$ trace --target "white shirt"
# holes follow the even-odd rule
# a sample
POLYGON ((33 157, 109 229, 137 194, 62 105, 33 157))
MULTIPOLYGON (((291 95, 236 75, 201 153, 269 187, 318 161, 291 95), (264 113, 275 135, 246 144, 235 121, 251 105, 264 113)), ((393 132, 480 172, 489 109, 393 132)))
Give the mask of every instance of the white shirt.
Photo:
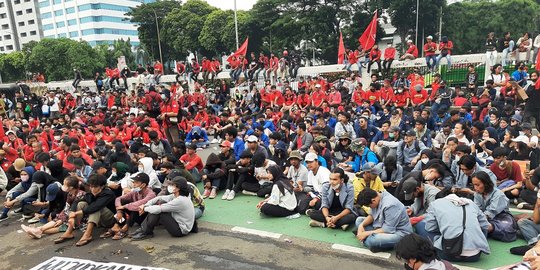
POLYGON ((297 204, 297 201, 294 193, 292 193, 285 189, 283 194, 282 194, 277 185, 273 185, 271 193, 269 199, 267 203, 272 205, 276 205, 286 209, 292 211, 296 208, 297 204))
POLYGON ((312 186, 314 191, 321 193, 322 191, 322 187, 323 183, 328 182, 329 182, 330 171, 326 168, 320 165, 315 176, 313 173, 313 171, 309 171, 308 176, 307 184, 308 186, 312 186))

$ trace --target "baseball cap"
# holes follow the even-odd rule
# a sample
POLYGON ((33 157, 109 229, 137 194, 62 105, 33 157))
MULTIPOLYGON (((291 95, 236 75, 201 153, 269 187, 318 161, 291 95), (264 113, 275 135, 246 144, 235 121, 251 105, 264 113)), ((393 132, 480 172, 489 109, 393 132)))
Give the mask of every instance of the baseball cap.
POLYGON ((522 122, 522 116, 520 115, 513 115, 511 119, 512 120, 514 120, 520 123, 522 122))
POLYGON ((6 135, 12 134, 16 136, 16 133, 12 130, 8 130, 6 133, 6 135))
POLYGON ((258 138, 256 136, 252 135, 251 135, 247 138, 247 142, 258 142, 258 138))
POLYGON ((376 164, 372 162, 366 162, 362 167, 362 171, 365 172, 369 172, 373 174, 378 175, 382 173, 382 169, 376 166, 376 164))
POLYGON ((13 165, 15 170, 20 172, 26 165, 26 164, 25 160, 21 158, 18 158, 14 161, 13 165))
POLYGON ((411 129, 412 130, 410 130, 406 132, 406 136, 416 136, 416 132, 415 131, 411 129))
POLYGON ((310 162, 314 161, 318 159, 317 155, 314 153, 308 153, 305 158, 305 159, 306 162, 310 162))
POLYGON ((408 178, 408 179, 404 181, 402 188, 404 195, 404 199, 408 201, 412 200, 414 195, 413 193, 416 191, 416 187, 420 186, 419 185, 418 181, 412 178, 408 178))
POLYGON ((514 142, 522 142, 526 144, 528 144, 530 142, 528 137, 527 137, 523 135, 519 135, 521 136, 517 136, 517 137, 511 140, 514 142))
POLYGON ((523 130, 527 129, 528 130, 532 130, 532 125, 530 123, 526 122, 522 124, 522 128, 523 130))
POLYGON ((252 153, 248 150, 245 150, 241 153, 240 158, 251 158, 253 157, 252 153))
POLYGON ((58 182, 54 182, 47 186, 46 191, 46 196, 45 200, 50 202, 55 200, 57 195, 60 190, 60 185, 58 182))
POLYGON ((231 148, 232 145, 231 144, 229 141, 226 140, 224 141, 220 144, 220 147, 226 147, 231 148))
POLYGON ((137 181, 139 182, 148 184, 150 180, 148 175, 146 173, 142 172, 137 174, 131 178, 132 180, 137 181))
POLYGON ((426 37, 428 38, 426 39, 432 39, 434 38, 430 35, 426 37))

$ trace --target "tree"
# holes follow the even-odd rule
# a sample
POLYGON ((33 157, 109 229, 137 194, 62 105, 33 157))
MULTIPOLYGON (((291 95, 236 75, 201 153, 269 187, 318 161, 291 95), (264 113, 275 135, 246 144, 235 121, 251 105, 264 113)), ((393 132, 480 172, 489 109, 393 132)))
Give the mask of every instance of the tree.
POLYGON ((0 72, 3 82, 11 82, 19 80, 24 80, 26 75, 25 68, 25 56, 24 52, 20 51, 15 51, 17 52, 12 52, 8 54, 0 54, 0 72))
POLYGON ((114 41, 113 46, 113 55, 116 61, 119 57, 124 56, 126 61, 127 66, 131 68, 132 70, 135 66, 135 56, 133 52, 133 48, 131 44, 129 37, 125 42, 123 39, 121 39, 114 41))
POLYGON ((191 52, 196 52, 202 48, 199 40, 199 36, 205 23, 207 16, 217 9, 211 6, 207 2, 200 0, 188 0, 185 4, 180 7, 173 10, 165 17, 162 29, 162 36, 165 43, 170 45, 174 52, 175 58, 180 59, 186 57, 191 52))
POLYGON ((538 28, 540 6, 536 1, 530 0, 500 0, 495 2, 486 0, 474 2, 462 2, 451 4, 444 10, 443 21, 443 33, 453 40, 455 53, 473 53, 484 52, 485 48, 484 45, 488 32, 495 32, 497 37, 501 38, 504 32, 510 31, 515 42, 525 31, 535 32, 538 28), (513 14, 519 14, 517 17, 513 14))
MULTIPOLYGON (((159 55, 158 36, 157 32, 156 17, 158 22, 160 30, 160 34, 162 34, 164 27, 164 21, 167 14, 177 8, 181 8, 181 2, 172 0, 163 0, 150 3, 146 3, 130 9, 132 10, 126 14, 131 22, 137 24, 138 26, 139 39, 143 48, 148 52, 153 59, 159 59, 160 53, 159 55)), ((162 42, 162 47, 163 59, 165 60, 169 54, 171 47, 167 45, 168 43, 162 42)))
MULTIPOLYGON (((202 47, 214 55, 220 55, 220 53, 224 52, 228 53, 236 50, 236 38, 234 20, 234 12, 231 10, 214 10, 206 19, 199 36, 199 41, 202 47)), ((260 43, 260 38, 252 38, 258 35, 252 30, 254 27, 249 13, 244 11, 238 11, 237 14, 239 38, 239 43, 243 42, 246 37, 250 36, 250 42, 249 47, 256 48, 260 43)))

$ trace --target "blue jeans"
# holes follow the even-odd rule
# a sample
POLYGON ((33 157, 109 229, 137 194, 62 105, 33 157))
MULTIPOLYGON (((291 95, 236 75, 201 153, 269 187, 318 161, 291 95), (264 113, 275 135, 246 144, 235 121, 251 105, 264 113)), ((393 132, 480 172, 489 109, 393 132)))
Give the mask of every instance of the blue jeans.
POLYGON ((422 220, 415 225, 414 228, 417 234, 433 242, 434 237, 438 234, 430 232, 428 232, 425 228, 425 221, 422 220))
MULTIPOLYGON (((403 237, 397 234, 381 233, 374 233, 367 237, 363 242, 365 247, 370 248, 381 249, 386 250, 393 249, 396 244, 403 237)), ((357 227, 363 222, 366 217, 358 217, 355 223, 357 227)), ((367 231, 371 231, 376 229, 370 225, 364 228, 367 231)))
POLYGON ((445 110, 446 112, 450 106, 449 102, 442 100, 441 103, 433 103, 432 105, 431 112, 432 110, 432 115, 437 115, 438 110, 441 109, 445 110))
POLYGON ((436 68, 438 68, 440 64, 441 59, 446 57, 447 63, 448 70, 451 66, 451 56, 452 55, 448 54, 444 57, 443 57, 441 53, 436 59, 436 68))
POLYGON ((507 65, 507 61, 508 55, 509 53, 513 52, 514 48, 514 44, 515 44, 513 40, 512 39, 509 43, 509 47, 503 50, 502 53, 502 62, 501 62, 503 67, 505 67, 507 65))
POLYGON ((194 209, 195 215, 195 219, 196 219, 200 218, 203 214, 204 211, 199 207, 195 207, 194 209))
POLYGON ((426 66, 427 64, 428 69, 431 69, 436 66, 437 62, 437 56, 435 55, 430 55, 425 57, 426 61, 426 66))
POLYGON ((540 224, 536 224, 531 220, 527 218, 523 218, 518 221, 518 226, 521 232, 523 237, 527 242, 529 244, 534 244, 538 241, 540 233, 540 224))
MULTIPOLYGON (((32 203, 32 202, 36 200, 36 198, 32 197, 30 197, 25 199, 20 202, 21 207, 25 206, 23 205, 28 205, 32 203)), ((2 211, 2 216, 7 215, 10 210, 10 208, 6 208, 4 207, 2 211)), ((22 192, 14 192, 12 198, 12 200, 16 198, 22 194, 24 193, 22 192)))

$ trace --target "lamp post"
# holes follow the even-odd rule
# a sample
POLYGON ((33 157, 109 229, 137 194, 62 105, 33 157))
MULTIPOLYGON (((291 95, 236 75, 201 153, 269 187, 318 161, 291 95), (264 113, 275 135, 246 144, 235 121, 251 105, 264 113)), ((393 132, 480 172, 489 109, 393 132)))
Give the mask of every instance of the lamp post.
POLYGON ((158 49, 159 47, 160 61, 162 65, 163 63, 162 53, 161 42, 160 35, 159 24, 157 14, 155 9, 153 7, 152 9, 153 11, 155 16, 156 28, 158 40, 158 49))
POLYGON ((236 48, 238 51, 239 45, 238 28, 237 13, 237 9, 236 0, 234 0, 234 18, 235 28, 236 44, 236 48))
POLYGON ((419 0, 417 0, 416 17, 416 22, 415 39, 415 45, 419 44, 418 43, 418 31, 419 15, 419 0))

